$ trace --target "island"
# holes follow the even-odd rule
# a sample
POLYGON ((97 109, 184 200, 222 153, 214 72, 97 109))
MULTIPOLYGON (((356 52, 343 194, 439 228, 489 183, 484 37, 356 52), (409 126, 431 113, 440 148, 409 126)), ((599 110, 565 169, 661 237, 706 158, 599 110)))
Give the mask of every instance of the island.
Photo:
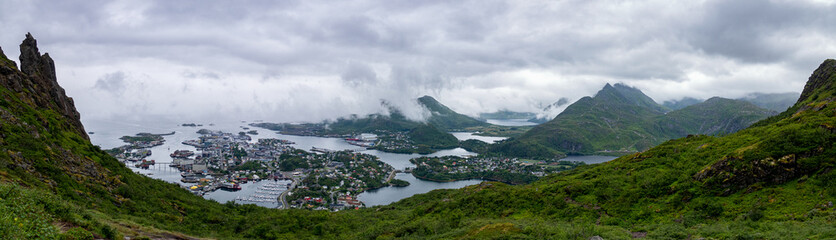
POLYGON ((471 179, 479 179, 503 182, 511 184, 524 184, 533 182, 546 175, 551 173, 573 169, 585 164, 581 162, 577 162, 550 160, 534 160, 500 157, 487 157, 483 156, 467 157, 446 156, 442 157, 424 157, 414 158, 409 161, 417 166, 410 172, 417 178, 431 181, 442 182, 446 182, 471 179))
MULTIPOLYGON (((185 149, 174 149, 170 154, 173 160, 169 165, 181 171, 183 186, 198 196, 217 190, 235 191, 241 189, 241 185, 249 182, 269 180, 273 181, 288 180, 292 183, 284 185, 275 183, 260 186, 256 194, 235 198, 241 202, 281 204, 282 208, 300 208, 337 211, 364 207, 363 203, 357 199, 357 195, 367 190, 390 186, 408 186, 408 182, 394 179, 396 171, 393 167, 381 161, 375 156, 346 150, 342 151, 314 148, 308 151, 292 147, 293 142, 283 139, 265 138, 250 144, 251 137, 243 132, 236 134, 205 129, 199 129, 200 138, 185 140, 182 144, 195 147, 197 151, 185 149)), ((144 159, 150 155, 150 147, 157 146, 163 142, 163 135, 147 134, 138 134, 137 137, 124 138, 132 144, 107 151, 122 162, 136 162, 136 167, 147 168, 156 161, 144 159)))

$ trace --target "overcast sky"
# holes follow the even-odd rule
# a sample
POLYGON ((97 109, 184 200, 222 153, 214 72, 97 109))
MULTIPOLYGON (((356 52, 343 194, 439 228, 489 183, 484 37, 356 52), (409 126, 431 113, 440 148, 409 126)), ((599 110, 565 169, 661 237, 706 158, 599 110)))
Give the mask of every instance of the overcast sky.
POLYGON ((388 100, 418 117, 413 99, 428 94, 459 112, 471 115, 503 109, 532 112, 565 96, 573 101, 596 92, 606 83, 622 82, 637 87, 659 102, 686 97, 739 97, 751 92, 800 92, 812 71, 826 58, 836 58, 836 3, 832 1, 776 1, 744 0, 722 1, 415 1, 411 0, 355 1, 99 1, 95 0, 65 1, 0 0, 0 46, 14 60, 26 32, 31 32, 38 40, 40 49, 55 58, 59 82, 75 100, 83 119, 170 117, 198 120, 202 118, 280 121, 311 121, 380 111, 380 99, 388 100))

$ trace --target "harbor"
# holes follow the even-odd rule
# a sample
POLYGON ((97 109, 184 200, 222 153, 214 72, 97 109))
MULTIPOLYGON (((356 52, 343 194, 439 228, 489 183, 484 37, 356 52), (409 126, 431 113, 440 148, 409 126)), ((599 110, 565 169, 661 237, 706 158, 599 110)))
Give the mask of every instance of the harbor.
MULTIPOLYGON (((201 144, 198 140, 202 134, 196 132, 199 128, 183 127, 176 123, 164 124, 153 123, 139 124, 107 123, 97 126, 111 126, 111 128, 95 128, 96 135, 91 135, 92 140, 103 148, 113 148, 126 144, 118 139, 125 135, 131 135, 137 132, 176 132, 172 135, 165 135, 163 144, 146 149, 150 151, 144 159, 156 161, 155 165, 149 165, 148 169, 138 168, 133 164, 125 164, 136 172, 158 179, 179 184, 188 188, 199 185, 199 181, 191 183, 184 183, 178 166, 187 163, 185 159, 173 158, 169 156, 177 150, 187 150, 195 152, 195 157, 201 144)), ((460 148, 439 151, 431 154, 412 154, 390 153, 377 150, 371 150, 348 143, 345 138, 284 135, 272 131, 260 130, 258 135, 251 136, 251 140, 240 140, 252 144, 257 143, 259 139, 277 139, 297 149, 309 150, 315 148, 329 152, 346 150, 376 156, 381 161, 400 171, 416 167, 409 160, 416 157, 465 156, 475 156, 476 154, 460 148)), ((393 179, 409 182, 409 187, 394 187, 386 186, 361 192, 352 197, 352 201, 358 200, 369 206, 391 203, 416 194, 425 193, 435 189, 459 188, 481 182, 481 180, 467 180, 441 183, 417 179, 408 173, 396 173, 393 179)), ((203 194, 205 198, 220 202, 233 201, 240 204, 254 204, 266 207, 281 207, 281 200, 274 202, 249 202, 249 197, 256 193, 257 187, 268 182, 292 183, 293 172, 289 172, 276 180, 264 181, 264 176, 259 175, 259 182, 249 178, 247 182, 237 182, 242 189, 237 191, 228 191, 216 186, 214 190, 203 194)), ((238 133, 246 123, 228 122, 226 123, 202 124, 216 131, 238 133)), ((479 137, 469 133, 455 133, 460 140, 479 137)), ((597 162, 611 160, 605 156, 603 159, 591 159, 597 162)), ((384 180, 389 178, 390 171, 385 171, 384 180)), ((337 202, 340 197, 335 195, 333 199, 337 202)), ((310 202, 315 202, 313 197, 310 202)), ((258 200, 254 196, 252 200, 258 200)))

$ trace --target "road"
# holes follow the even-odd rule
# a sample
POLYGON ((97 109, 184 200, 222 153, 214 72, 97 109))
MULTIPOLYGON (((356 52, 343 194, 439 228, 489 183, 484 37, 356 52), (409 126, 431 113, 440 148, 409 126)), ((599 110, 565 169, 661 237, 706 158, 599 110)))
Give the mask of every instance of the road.
POLYGON ((396 176, 397 170, 392 170, 392 171, 386 181, 386 183, 388 183, 396 176))
POLYGON ((282 209, 288 209, 289 207, 288 202, 287 204, 286 198, 287 194, 291 192, 296 186, 298 181, 297 178, 292 178, 292 182, 290 186, 287 190, 282 193, 279 197, 282 205, 282 209))

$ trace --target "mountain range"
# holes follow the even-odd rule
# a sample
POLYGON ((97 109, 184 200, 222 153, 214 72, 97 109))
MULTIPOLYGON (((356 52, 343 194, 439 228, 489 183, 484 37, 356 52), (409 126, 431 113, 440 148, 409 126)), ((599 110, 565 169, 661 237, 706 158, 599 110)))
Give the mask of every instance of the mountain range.
MULTIPOLYGON (((63 93, 54 75, 54 65, 48 55, 40 55, 34 38, 28 35, 21 47, 20 69, 0 53, 0 164, 0 235, 9 239, 119 239, 128 238, 177 239, 212 238, 229 239, 684 239, 836 239, 836 206, 836 109, 836 60, 826 60, 812 74, 796 103, 784 112, 760 121, 743 130, 721 136, 695 135, 669 141, 641 152, 624 156, 606 163, 589 165, 552 175, 531 184, 515 186, 494 182, 485 182, 460 189, 438 190, 414 196, 389 205, 339 212, 268 209, 252 205, 222 204, 196 196, 176 185, 137 174, 89 142, 70 98, 63 93)), ((658 112, 639 96, 627 97, 622 95, 635 91, 618 86, 607 86, 596 96, 580 100, 583 104, 566 110, 577 114, 584 108, 591 110, 625 106, 624 112, 658 112), (599 99, 619 100, 615 106, 599 106, 599 99)), ((621 124, 621 121, 595 121, 604 124, 621 124)), ((708 102, 726 102, 720 99, 708 102)))
MULTIPOLYGON (((796 92, 780 93, 758 93, 756 92, 737 99, 740 100, 750 102, 760 107, 778 112, 781 112, 794 105, 800 94, 796 92)), ((673 100, 665 101, 662 105, 671 109, 676 110, 705 101, 699 99, 688 97, 686 97, 679 100, 673 100)))
POLYGON ((637 89, 622 84, 606 85, 593 97, 585 97, 572 104, 551 121, 538 125, 522 135, 492 146, 489 152, 502 155, 523 157, 550 158, 564 156, 568 154, 621 154, 642 151, 671 139, 682 137, 692 134, 718 135, 736 132, 759 120, 777 113, 760 108, 748 102, 737 100, 714 98, 707 101, 669 112, 668 108, 660 105, 637 89))

